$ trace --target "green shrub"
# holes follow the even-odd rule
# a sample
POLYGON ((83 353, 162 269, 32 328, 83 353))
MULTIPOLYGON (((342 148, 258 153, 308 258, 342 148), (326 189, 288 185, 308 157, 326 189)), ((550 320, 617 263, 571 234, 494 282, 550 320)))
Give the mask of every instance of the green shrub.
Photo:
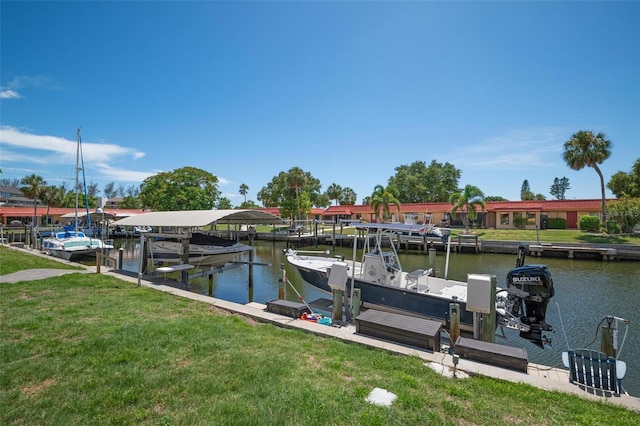
POLYGON ((600 228, 600 219, 596 216, 581 216, 579 222, 579 226, 580 230, 588 232, 597 232, 600 228))
POLYGON ((621 232, 621 225, 614 221, 608 221, 607 224, 607 233, 612 234, 620 234, 621 232))
POLYGON ((567 223, 565 218, 547 218, 546 225, 546 229, 567 229, 567 223))
POLYGON ((517 216, 515 216, 513 221, 515 226, 520 229, 524 229, 527 223, 527 219, 525 217, 517 216))

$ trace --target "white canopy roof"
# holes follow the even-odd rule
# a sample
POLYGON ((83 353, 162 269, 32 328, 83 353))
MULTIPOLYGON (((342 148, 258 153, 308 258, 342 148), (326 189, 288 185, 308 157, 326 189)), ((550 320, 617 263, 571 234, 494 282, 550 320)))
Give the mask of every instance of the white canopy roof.
POLYGON ((131 226, 174 227, 193 227, 204 226, 215 222, 237 224, 264 224, 283 223, 283 220, 279 217, 263 211, 248 209, 239 210, 231 209, 225 210, 202 210, 174 211, 154 212, 144 213, 122 219, 112 223, 112 225, 131 226))

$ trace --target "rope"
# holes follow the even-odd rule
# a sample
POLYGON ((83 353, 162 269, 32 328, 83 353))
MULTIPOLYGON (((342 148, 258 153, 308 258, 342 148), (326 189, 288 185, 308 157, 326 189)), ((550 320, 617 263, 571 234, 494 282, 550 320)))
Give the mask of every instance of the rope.
POLYGON ((565 328, 563 322, 561 313, 559 305, 557 301, 555 302, 557 307, 560 321, 561 326, 565 340, 567 346, 567 350, 570 350, 570 348, 567 337, 565 328))
POLYGON ((286 276, 286 272, 285 271, 284 279, 291 287, 305 305, 309 310, 312 314, 313 313, 313 309, 311 309, 311 308, 305 300, 300 294, 290 281, 288 279, 286 276))

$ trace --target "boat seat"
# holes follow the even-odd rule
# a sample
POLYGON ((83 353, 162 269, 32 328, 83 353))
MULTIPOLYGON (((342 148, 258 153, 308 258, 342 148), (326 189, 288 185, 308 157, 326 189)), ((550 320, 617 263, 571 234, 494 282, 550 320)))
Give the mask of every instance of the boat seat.
POLYGON ((570 370, 569 375, 569 381, 588 388, 592 390, 606 394, 611 393, 618 395, 622 392, 622 387, 621 382, 626 373, 626 363, 613 357, 609 357, 604 353, 590 349, 576 349, 561 353, 564 366, 570 370))
MULTIPOLYGON (((432 270, 430 269, 425 270, 419 269, 406 274, 406 283, 405 288, 407 289, 418 290, 418 282, 421 276, 429 276, 432 270)), ((429 290, 429 286, 427 286, 425 291, 428 292, 429 290)))

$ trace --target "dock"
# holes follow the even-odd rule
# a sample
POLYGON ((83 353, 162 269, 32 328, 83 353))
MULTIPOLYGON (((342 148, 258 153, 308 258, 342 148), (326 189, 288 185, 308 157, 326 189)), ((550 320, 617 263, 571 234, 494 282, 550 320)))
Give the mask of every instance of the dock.
POLYGON ((600 256, 602 260, 607 261, 616 260, 617 250, 613 248, 587 247, 579 246, 560 245, 548 244, 542 244, 540 245, 530 245, 529 249, 532 256, 539 257, 552 254, 565 256, 569 259, 574 259, 576 253, 585 254, 585 257, 592 256, 600 256))

